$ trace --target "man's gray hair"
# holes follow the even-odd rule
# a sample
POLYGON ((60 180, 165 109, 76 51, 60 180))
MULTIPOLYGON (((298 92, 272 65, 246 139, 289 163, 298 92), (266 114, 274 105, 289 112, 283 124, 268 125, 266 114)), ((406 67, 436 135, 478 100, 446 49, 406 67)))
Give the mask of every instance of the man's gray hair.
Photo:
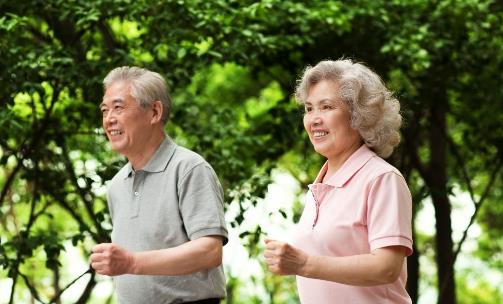
POLYGON ((118 67, 109 72, 103 81, 104 89, 107 90, 114 83, 118 81, 124 81, 130 84, 131 88, 130 94, 139 103, 141 107, 145 108, 151 105, 155 101, 160 100, 163 106, 163 111, 161 119, 163 123, 166 123, 169 117, 171 110, 171 98, 169 94, 165 79, 160 74, 143 68, 132 66, 121 66, 123 67, 118 67))

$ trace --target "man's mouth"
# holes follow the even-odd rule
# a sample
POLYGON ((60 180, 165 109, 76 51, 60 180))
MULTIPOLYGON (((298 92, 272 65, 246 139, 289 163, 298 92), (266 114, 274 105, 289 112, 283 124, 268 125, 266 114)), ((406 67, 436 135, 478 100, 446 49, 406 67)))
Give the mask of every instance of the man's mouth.
POLYGON ((328 132, 326 131, 314 131, 313 133, 313 137, 316 138, 322 137, 328 134, 328 132))
POLYGON ((113 130, 109 131, 109 133, 111 136, 115 136, 120 135, 124 132, 117 130, 113 130))

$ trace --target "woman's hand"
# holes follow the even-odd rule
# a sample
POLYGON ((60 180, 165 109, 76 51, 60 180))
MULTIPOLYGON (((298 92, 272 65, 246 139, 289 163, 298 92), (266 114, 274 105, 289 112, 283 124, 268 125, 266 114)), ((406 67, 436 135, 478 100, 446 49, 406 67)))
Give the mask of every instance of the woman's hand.
POLYGON ((306 253, 290 245, 290 244, 270 239, 265 239, 266 248, 263 255, 270 271, 276 274, 283 275, 302 275, 304 272, 304 268, 307 262, 308 256, 306 253))

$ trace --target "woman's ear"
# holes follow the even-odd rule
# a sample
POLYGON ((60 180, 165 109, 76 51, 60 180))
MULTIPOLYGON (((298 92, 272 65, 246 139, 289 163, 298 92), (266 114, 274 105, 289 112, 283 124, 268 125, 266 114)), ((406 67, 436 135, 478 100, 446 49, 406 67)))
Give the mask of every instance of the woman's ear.
POLYGON ((152 103, 152 114, 151 123, 153 124, 162 121, 162 115, 164 110, 162 102, 158 100, 157 100, 152 103))

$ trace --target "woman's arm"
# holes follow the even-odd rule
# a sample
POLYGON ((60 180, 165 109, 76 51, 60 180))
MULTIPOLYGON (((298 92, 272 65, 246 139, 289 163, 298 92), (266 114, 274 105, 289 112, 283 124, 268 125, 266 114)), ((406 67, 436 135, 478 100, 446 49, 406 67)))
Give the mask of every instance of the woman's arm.
POLYGON ((405 256, 405 248, 400 246, 385 247, 377 249, 368 254, 340 257, 312 256, 286 243, 273 240, 266 240, 266 248, 264 255, 269 268, 274 273, 284 275, 297 275, 310 278, 331 281, 345 284, 363 286, 371 286, 385 284, 394 282, 400 274, 405 256))

